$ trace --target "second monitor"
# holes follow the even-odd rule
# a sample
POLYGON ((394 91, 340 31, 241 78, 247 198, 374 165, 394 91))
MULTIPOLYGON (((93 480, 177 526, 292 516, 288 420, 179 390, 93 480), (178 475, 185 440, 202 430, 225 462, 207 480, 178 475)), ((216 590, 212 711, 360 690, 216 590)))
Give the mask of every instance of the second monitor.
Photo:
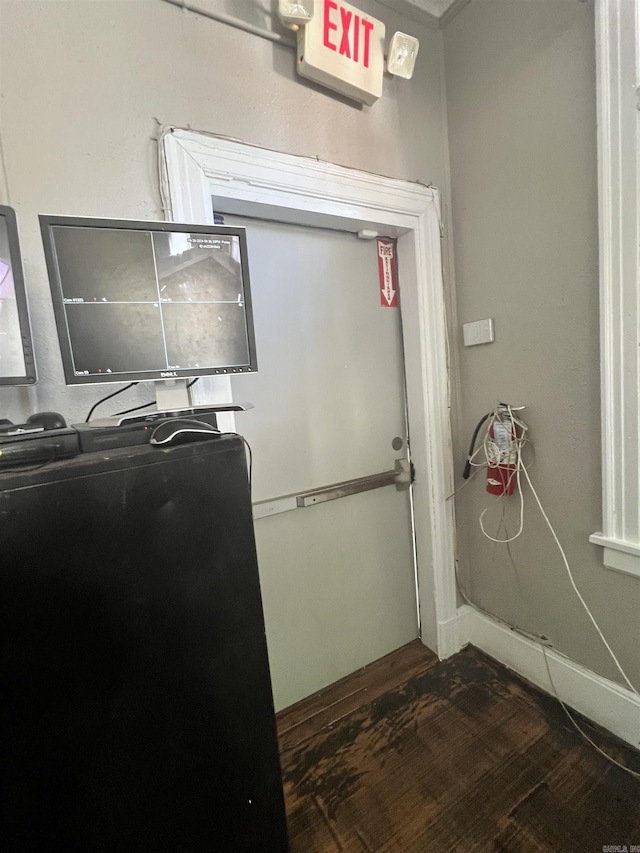
POLYGON ((257 371, 245 228, 170 223, 50 216, 39 216, 65 376, 67 385, 171 379, 257 371))

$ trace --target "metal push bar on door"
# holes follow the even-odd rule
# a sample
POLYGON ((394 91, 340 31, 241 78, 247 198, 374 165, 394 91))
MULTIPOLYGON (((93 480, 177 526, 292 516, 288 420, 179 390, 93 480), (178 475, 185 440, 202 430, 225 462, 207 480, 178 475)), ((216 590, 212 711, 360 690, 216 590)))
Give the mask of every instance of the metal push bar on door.
POLYGON ((254 519, 262 518, 281 513, 312 506, 328 501, 392 485, 399 491, 406 490, 410 487, 412 480, 411 466, 407 459, 397 459, 393 470, 354 479, 306 491, 301 493, 278 497, 253 503, 253 515, 254 519))

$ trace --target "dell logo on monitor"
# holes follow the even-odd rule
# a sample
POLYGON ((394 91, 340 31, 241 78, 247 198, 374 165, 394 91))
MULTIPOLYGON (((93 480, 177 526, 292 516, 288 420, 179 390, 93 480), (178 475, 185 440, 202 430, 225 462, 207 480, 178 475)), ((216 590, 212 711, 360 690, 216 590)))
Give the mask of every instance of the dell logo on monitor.
POLYGON ((177 372, 173 371, 169 371, 167 372, 161 372, 161 374, 160 374, 162 378, 177 378, 178 376, 177 372))

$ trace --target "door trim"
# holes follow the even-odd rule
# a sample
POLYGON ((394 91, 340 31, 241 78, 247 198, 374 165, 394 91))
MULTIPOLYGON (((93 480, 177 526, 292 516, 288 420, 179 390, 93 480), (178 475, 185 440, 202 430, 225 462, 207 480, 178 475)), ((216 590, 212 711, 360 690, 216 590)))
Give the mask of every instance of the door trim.
MULTIPOLYGON (((161 193, 166 217, 175 221, 213 223, 213 211, 302 225, 356 232, 365 229, 398 239, 398 259, 401 272, 401 310, 404 338, 411 456, 416 472, 414 497, 420 616, 423 642, 443 659, 461 648, 456 626, 455 539, 453 507, 446 497, 453 492, 453 461, 449 406, 449 378, 441 251, 441 207, 438 189, 350 169, 310 158, 290 155, 220 137, 172 127, 163 129, 159 142, 161 193)), ((202 383, 211 400, 231 399, 230 379, 216 377, 202 383)))

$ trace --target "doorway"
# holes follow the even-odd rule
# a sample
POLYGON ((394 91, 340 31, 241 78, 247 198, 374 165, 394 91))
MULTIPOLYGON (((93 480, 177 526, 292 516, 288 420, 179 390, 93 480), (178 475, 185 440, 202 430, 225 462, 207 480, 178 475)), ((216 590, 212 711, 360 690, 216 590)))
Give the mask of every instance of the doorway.
POLYGON ((236 425, 253 449, 253 496, 256 539, 275 703, 278 710, 290 705, 417 638, 418 629, 402 337, 399 309, 381 306, 376 240, 361 240, 353 233, 225 216, 225 224, 246 227, 259 371, 232 379, 233 398, 251 401, 256 408, 236 417, 236 425))
MULTIPOLYGON (((453 512, 447 499, 453 484, 448 391, 448 372, 440 242, 441 238, 439 193, 435 189, 347 169, 309 158, 297 157, 191 131, 168 128, 162 134, 160 145, 163 204, 175 221, 212 222, 213 208, 224 214, 355 233, 366 230, 397 239, 402 288, 401 309, 404 338, 408 413, 416 478, 414 486, 415 536, 418 573, 422 642, 444 659, 460 649, 457 627, 453 512)), ((217 378, 203 382, 208 399, 231 399, 231 381, 217 378)))

